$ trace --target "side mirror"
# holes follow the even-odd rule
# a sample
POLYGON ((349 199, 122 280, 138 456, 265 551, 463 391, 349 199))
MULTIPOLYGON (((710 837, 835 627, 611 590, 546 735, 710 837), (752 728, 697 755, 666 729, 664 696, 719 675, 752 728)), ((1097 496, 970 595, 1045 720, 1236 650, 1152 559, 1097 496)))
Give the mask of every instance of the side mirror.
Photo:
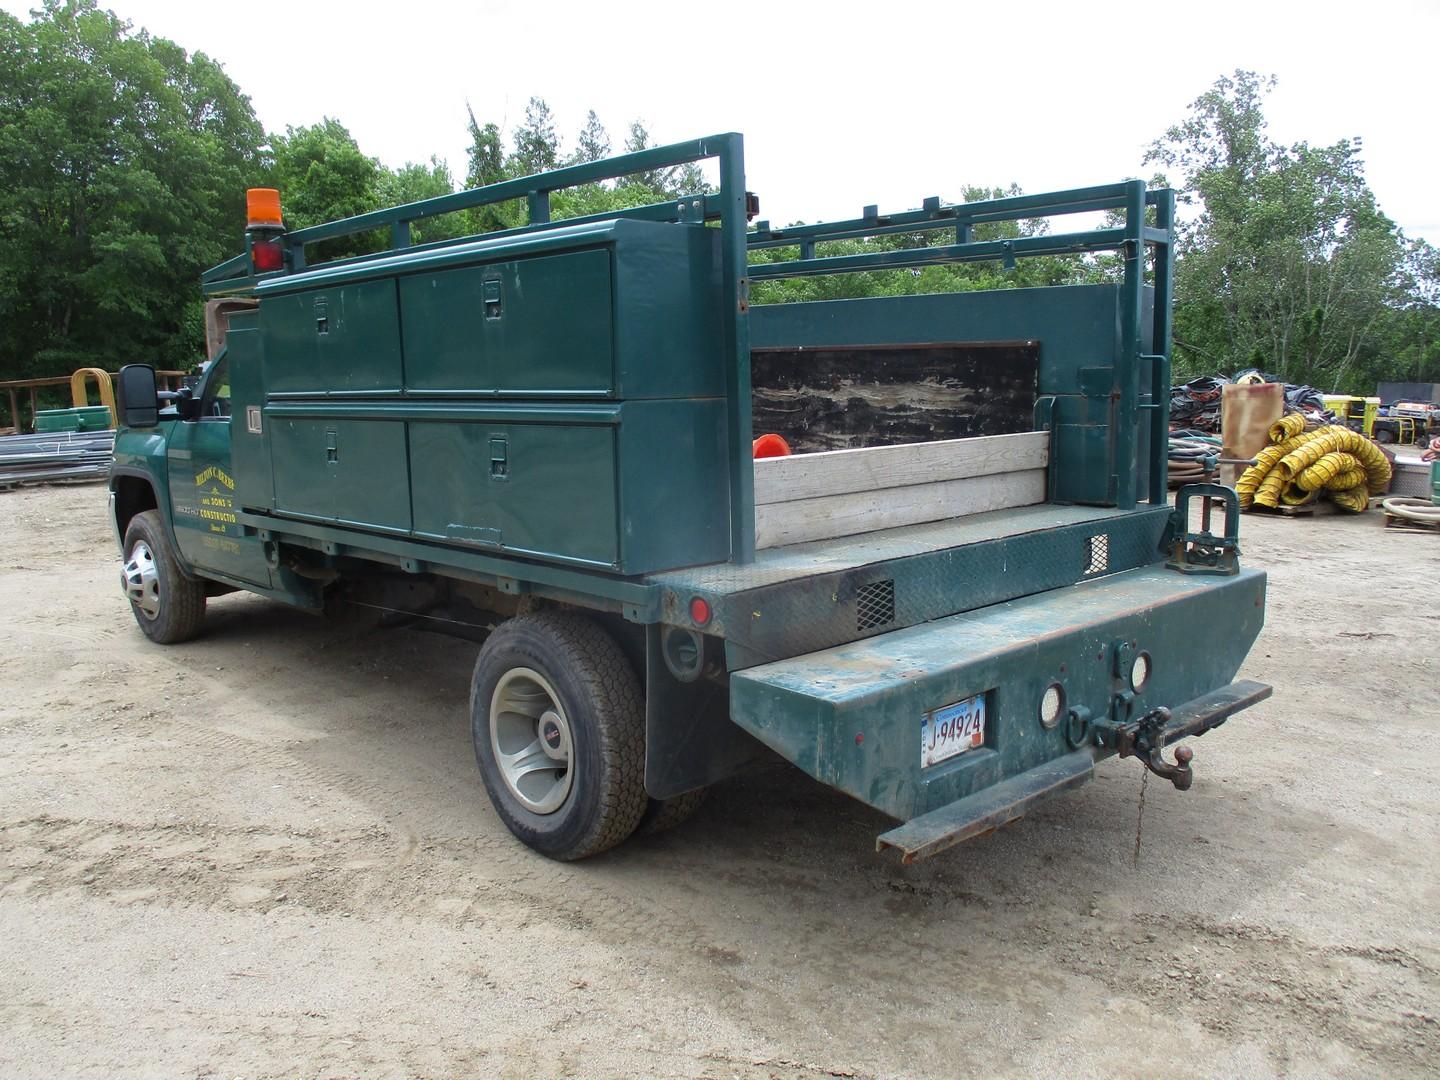
POLYGON ((182 421, 194 421, 200 419, 201 400, 195 396, 193 388, 186 386, 176 392, 173 401, 177 414, 182 421))
POLYGON ((121 422, 125 427, 138 428, 155 427, 158 423, 159 405, 155 372, 153 366, 142 364, 132 364, 121 367, 119 374, 119 409, 121 422))

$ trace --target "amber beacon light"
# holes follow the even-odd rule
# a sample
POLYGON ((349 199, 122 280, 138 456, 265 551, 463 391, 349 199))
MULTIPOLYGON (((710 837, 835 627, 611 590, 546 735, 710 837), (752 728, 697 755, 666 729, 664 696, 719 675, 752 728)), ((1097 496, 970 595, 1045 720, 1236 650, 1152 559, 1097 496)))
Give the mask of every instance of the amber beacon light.
POLYGON ((247 213, 247 234, 252 265, 255 273, 269 273, 283 270, 285 265, 284 228, 279 191, 272 188, 253 188, 246 191, 247 213))
POLYGON ((251 188, 246 191, 248 228, 265 227, 281 227, 283 223, 279 190, 271 188, 251 188))

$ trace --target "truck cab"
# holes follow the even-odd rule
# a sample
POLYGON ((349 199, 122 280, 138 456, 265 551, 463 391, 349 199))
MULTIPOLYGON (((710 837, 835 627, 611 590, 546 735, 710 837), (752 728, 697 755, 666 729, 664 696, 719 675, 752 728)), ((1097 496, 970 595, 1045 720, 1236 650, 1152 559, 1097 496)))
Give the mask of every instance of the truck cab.
POLYGON ((1270 694, 1268 686, 1234 679, 1263 622, 1264 574, 1240 566, 1234 492, 1197 484, 1169 499, 1165 472, 1173 196, 1138 182, 957 205, 927 198, 918 210, 772 229, 745 188, 742 137, 730 133, 591 163, 291 232, 272 192, 253 199, 245 252, 205 275, 214 326, 208 367, 195 389, 162 402, 148 367, 125 368, 112 493, 124 587, 142 631, 162 644, 199 634, 208 598, 240 588, 318 612, 347 602, 427 617, 481 642, 469 701, 477 765, 495 808, 520 840, 552 858, 581 858, 688 815, 707 786, 773 754, 898 820, 876 843, 912 861, 1010 821, 1038 801, 1088 780, 1101 757, 1126 755, 1183 789, 1192 781, 1189 746, 1163 752, 1270 694), (791 301, 767 281, 1100 253, 1086 284, 791 301), (718 189, 585 219, 550 220, 550 194, 572 186, 705 160, 716 164, 718 189), (412 221, 517 198, 527 200, 529 225, 457 240, 412 246, 412 221), (391 230, 388 251, 311 266, 306 245, 379 226, 391 230), (986 237, 987 225, 1102 211, 1122 222, 1099 229, 986 237), (1188 647, 1200 623, 1213 644, 1202 654, 1188 647))

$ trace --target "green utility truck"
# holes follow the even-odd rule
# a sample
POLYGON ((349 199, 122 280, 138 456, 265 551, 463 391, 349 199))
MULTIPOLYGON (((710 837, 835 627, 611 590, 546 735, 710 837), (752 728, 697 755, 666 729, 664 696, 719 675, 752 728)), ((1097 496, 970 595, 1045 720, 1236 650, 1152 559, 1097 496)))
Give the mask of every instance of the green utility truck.
POLYGON ((918 210, 772 229, 746 189, 741 136, 725 133, 287 232, 273 191, 254 192, 244 253, 205 274, 210 358, 194 388, 159 394, 149 366, 125 367, 110 497, 126 594, 142 632, 162 644, 198 634, 208 599, 239 589, 319 612, 359 603, 481 641, 469 703, 479 771, 496 810, 520 840, 549 857, 575 860, 686 816, 707 786, 774 754, 899 821, 876 841, 910 862, 1007 823, 1044 798, 1090 779, 1098 759, 1119 753, 1187 789, 1191 751, 1168 744, 1209 730, 1271 691, 1234 677, 1263 623, 1265 575, 1239 566, 1234 493, 1207 484, 1182 489, 1171 507, 1166 484, 1173 195, 1137 182, 955 205, 928 198, 918 210), (763 281, 1016 260, 1044 254, 1090 258, 1096 284, 763 304, 763 281), (719 188, 616 212, 552 221, 553 192, 708 161, 719 188), (438 215, 519 201, 529 224, 445 242, 412 243, 411 225, 438 215), (326 240, 380 230, 384 251, 317 263, 326 240), (1025 233, 1007 222, 1112 212, 1104 228, 1025 233), (754 438, 775 433, 799 453, 756 459, 754 438))

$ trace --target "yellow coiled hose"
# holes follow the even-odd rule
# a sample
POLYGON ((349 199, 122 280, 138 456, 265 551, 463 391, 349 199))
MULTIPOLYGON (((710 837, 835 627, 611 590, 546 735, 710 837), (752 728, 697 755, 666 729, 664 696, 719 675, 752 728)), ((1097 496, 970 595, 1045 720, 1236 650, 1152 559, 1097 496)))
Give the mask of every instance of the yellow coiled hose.
POLYGON ((1312 465, 1304 469, 1296 478, 1296 485, 1304 491, 1315 491, 1325 488, 1332 490, 1344 490, 1365 483, 1365 475, 1362 462, 1352 454, 1341 452, 1331 452, 1323 455, 1312 465), (1343 478, 1346 482, 1336 483, 1337 478, 1343 478))
POLYGON ((1332 491, 1345 490, 1365 486, 1369 495, 1366 475, 1363 469, 1346 469, 1333 477, 1323 485, 1324 489, 1332 491))
POLYGON ((1364 486, 1359 486, 1349 489, 1329 492, 1331 499, 1338 505, 1347 510, 1357 513, 1363 512, 1369 508, 1369 496, 1364 486))
POLYGON ((1348 429, 1334 424, 1304 432, 1304 417, 1292 413, 1273 425, 1268 434, 1271 444, 1258 454, 1255 463, 1237 479, 1236 490, 1241 508, 1303 505, 1318 498, 1322 492, 1347 511, 1362 512, 1368 508, 1370 495, 1382 493, 1389 485, 1391 474, 1390 462, 1373 442, 1348 429))
POLYGON ((1269 437, 1272 444, 1280 444, 1288 439, 1303 434, 1305 427, 1305 421, 1303 415, 1293 412, 1271 426, 1269 433, 1269 437))
MULTIPOLYGON (((1303 444, 1304 435, 1287 438, 1284 442, 1268 446, 1257 455, 1256 463, 1238 478, 1236 486, 1240 507, 1247 510, 1263 482, 1285 455, 1303 444)), ((1284 480, 1277 475, 1274 482, 1267 491, 1267 501, 1261 501, 1260 505, 1275 507, 1284 480)), ((1271 434, 1276 430, 1272 427, 1271 434)))

